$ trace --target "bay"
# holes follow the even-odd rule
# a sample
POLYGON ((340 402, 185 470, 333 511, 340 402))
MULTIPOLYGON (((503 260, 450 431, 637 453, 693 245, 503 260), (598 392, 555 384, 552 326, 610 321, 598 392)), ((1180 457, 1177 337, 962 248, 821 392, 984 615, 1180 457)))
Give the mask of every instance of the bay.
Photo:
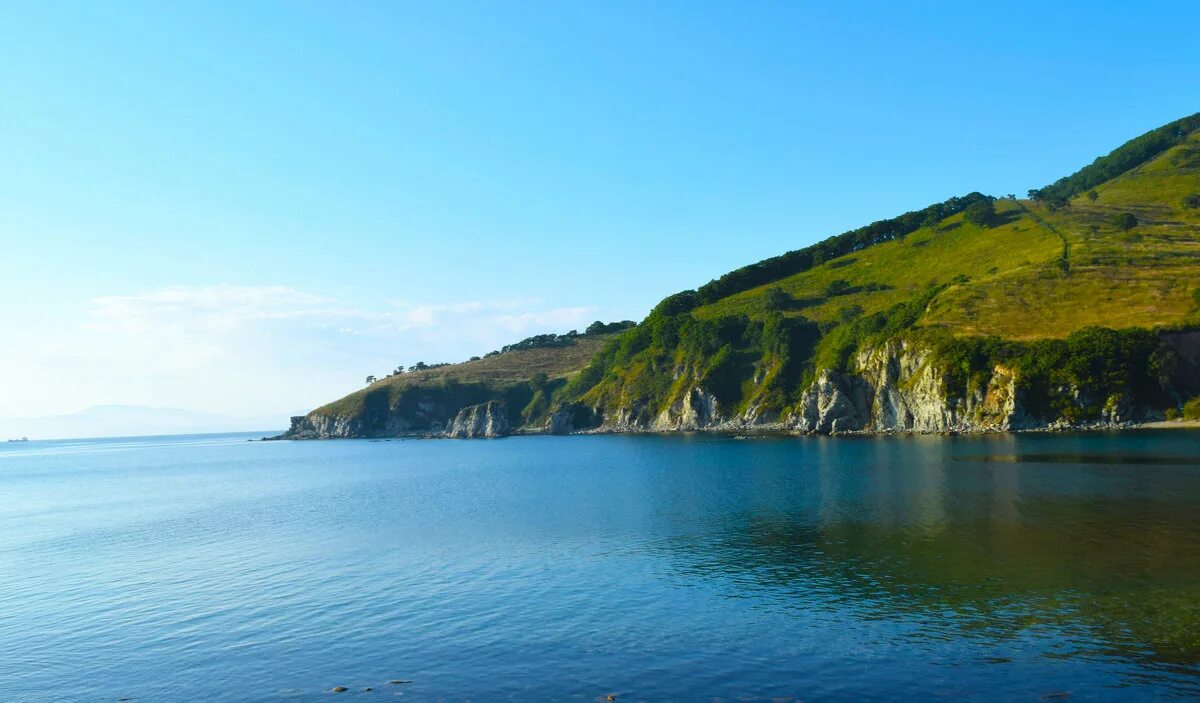
POLYGON ((1200 696, 1200 433, 1180 431, 966 437, 800 438, 739 439, 714 435, 518 437, 492 441, 394 441, 251 442, 252 434, 31 442, 0 446, 0 701, 157 701, 486 700, 752 701, 973 700, 1139 700, 1200 696))

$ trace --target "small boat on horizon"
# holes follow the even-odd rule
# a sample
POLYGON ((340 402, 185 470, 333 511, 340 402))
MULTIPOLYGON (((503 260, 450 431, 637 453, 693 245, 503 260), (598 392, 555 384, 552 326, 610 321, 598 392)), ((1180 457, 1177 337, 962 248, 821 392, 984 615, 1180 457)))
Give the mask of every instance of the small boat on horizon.
POLYGON ((28 437, 22 437, 14 439, 9 439, 6 441, 12 443, 15 442, 29 442, 28 437))

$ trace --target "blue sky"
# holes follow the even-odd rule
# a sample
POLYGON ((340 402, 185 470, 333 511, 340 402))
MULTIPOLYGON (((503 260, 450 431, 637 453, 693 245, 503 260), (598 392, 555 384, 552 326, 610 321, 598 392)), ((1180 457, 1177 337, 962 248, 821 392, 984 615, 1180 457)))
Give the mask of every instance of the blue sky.
POLYGON ((400 363, 462 359, 536 332, 569 329, 595 319, 641 318, 659 299, 736 267, 868 222, 965 192, 1021 193, 1074 170, 1134 135, 1200 109, 1200 57, 1190 30, 1200 25, 1198 3, 916 3, 900 10, 895 3, 414 3, 11 2, 0 4, 0 164, 1 318, 8 329, 0 356, 0 416, 67 412, 98 403, 150 404, 234 414, 287 414, 336 397, 400 363))

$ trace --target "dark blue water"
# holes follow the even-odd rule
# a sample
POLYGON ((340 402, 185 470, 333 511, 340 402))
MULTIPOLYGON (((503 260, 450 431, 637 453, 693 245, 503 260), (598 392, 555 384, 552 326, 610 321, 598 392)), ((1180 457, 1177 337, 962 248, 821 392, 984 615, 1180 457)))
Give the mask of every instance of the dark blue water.
POLYGON ((712 437, 534 437, 487 441, 246 442, 243 435, 0 445, 0 701, 134 701, 517 700, 639 701, 1128 700, 1200 697, 1200 433, 1177 432, 973 438, 789 439, 738 440, 712 437))

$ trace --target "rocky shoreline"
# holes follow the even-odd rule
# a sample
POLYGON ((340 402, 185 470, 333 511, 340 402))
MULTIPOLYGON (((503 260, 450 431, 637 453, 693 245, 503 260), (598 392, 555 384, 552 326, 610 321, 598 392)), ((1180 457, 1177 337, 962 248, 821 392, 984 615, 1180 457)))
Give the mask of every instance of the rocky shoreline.
POLYGON ((827 436, 845 438, 947 436, 1014 434, 1043 434, 1081 432, 1104 432, 1173 429, 1200 429, 1200 420, 1154 420, 1139 422, 1056 424, 1027 428, 945 430, 939 431, 899 430, 847 430, 832 432, 819 432, 800 430, 782 423, 767 423, 751 426, 713 426, 690 429, 644 429, 602 427, 553 433, 546 428, 513 428, 503 432, 488 432, 465 433, 461 431, 408 431, 390 435, 370 436, 322 436, 293 437, 285 433, 275 436, 263 437, 261 441, 360 439, 382 440, 401 439, 496 439, 519 436, 572 436, 702 434, 744 439, 827 436))
MULTIPOLYGON (((1139 427, 1174 427, 1161 410, 1134 406, 1123 393, 1101 396, 1087 388, 1065 387, 1054 390, 1070 407, 1051 418, 1027 408, 1028 400, 1016 372, 999 364, 964 387, 955 386, 930 349, 904 340, 890 340, 876 347, 863 349, 854 357, 853 373, 822 369, 796 404, 783 414, 754 403, 736 410, 723 407, 718 397, 698 380, 679 384, 674 400, 657 410, 638 403, 593 406, 581 401, 562 403, 536 421, 514 422, 504 400, 494 399, 462 407, 434 402, 419 407, 439 410, 416 415, 389 410, 383 415, 335 415, 318 411, 294 418, 288 431, 274 439, 299 439, 404 437, 491 438, 521 434, 571 434, 709 432, 729 434, 830 435, 971 434, 1023 431, 1106 431, 1139 427)), ((687 369, 680 369, 678 379, 687 379, 687 369)))

